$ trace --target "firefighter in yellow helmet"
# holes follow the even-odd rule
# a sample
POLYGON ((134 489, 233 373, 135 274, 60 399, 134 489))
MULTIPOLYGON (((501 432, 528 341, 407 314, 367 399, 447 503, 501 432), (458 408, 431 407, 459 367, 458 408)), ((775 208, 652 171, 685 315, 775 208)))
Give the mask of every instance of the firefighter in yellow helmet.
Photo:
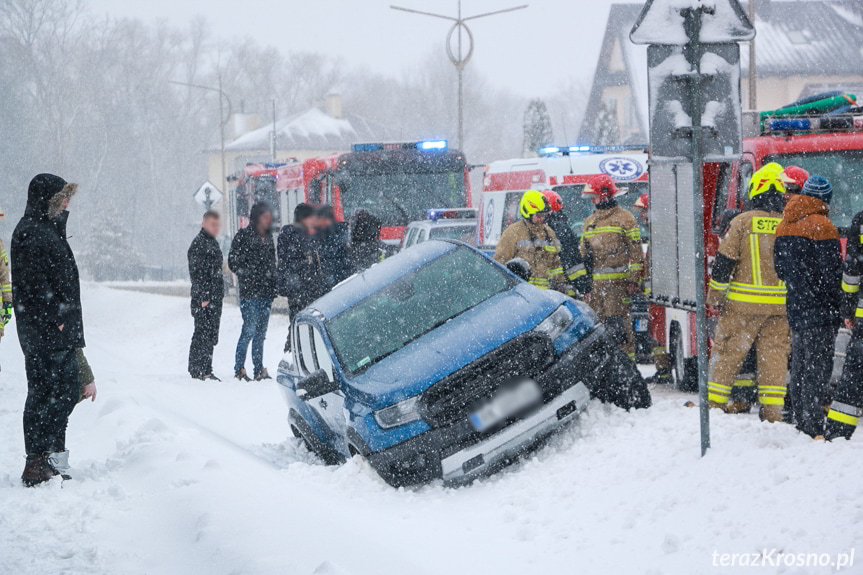
POLYGON ((566 286, 561 261, 561 246, 554 231, 545 223, 545 219, 550 210, 542 193, 536 190, 529 190, 524 193, 520 202, 520 213, 523 219, 509 226, 503 233, 496 249, 494 259, 505 265, 511 260, 521 257, 530 267, 530 283, 545 290, 551 287, 560 291, 564 291, 566 286))
POLYGON ((786 186, 782 179, 783 167, 776 163, 769 163, 753 174, 749 189, 751 208, 734 218, 720 244, 719 252, 713 265, 707 304, 721 308, 710 365, 710 374, 708 387, 710 406, 726 410, 736 377, 754 344, 757 351, 757 381, 762 420, 780 422, 787 389, 786 382, 791 343, 785 305, 787 292, 774 267, 774 249, 777 227, 781 221, 786 199, 786 186))
MULTIPOLYGON (((0 239, 0 293, 2 293, 2 313, 0 313, 0 339, 4 335, 5 327, 12 317, 12 290, 9 265, 9 257, 2 239, 0 239)), ((0 222, 5 222, 5 214, 4 210, 0 209, 0 222)))
POLYGON ((584 196, 592 198, 596 211, 585 220, 581 248, 582 255, 591 265, 594 289, 587 300, 610 331, 612 336, 631 358, 635 360, 636 344, 632 321, 632 294, 643 289, 644 257, 639 226, 633 214, 619 206, 615 198, 618 194, 618 188, 610 176, 602 174, 591 177, 585 186, 584 196))

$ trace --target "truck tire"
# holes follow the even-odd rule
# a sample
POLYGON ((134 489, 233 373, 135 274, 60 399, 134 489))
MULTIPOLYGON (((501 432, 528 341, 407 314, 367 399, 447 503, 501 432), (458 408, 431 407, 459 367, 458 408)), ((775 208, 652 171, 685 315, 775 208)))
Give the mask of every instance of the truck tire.
POLYGON ((676 386, 680 391, 691 392, 697 392, 698 388, 698 380, 697 357, 687 358, 684 353, 682 332, 678 324, 674 323, 671 327, 670 334, 670 351, 672 364, 675 376, 676 386))
POLYGON ((314 454, 326 465, 339 465, 344 463, 344 458, 334 450, 322 442, 304 420, 298 416, 292 418, 290 427, 293 435, 301 439, 308 450, 314 454))

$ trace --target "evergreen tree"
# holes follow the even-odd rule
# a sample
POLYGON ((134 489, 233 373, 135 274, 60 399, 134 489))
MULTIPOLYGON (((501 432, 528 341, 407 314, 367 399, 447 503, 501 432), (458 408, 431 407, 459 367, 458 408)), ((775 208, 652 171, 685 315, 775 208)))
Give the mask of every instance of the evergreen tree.
POLYGON ((595 144, 600 146, 615 145, 620 143, 620 138, 616 107, 603 102, 602 107, 596 121, 596 140, 595 144))
POLYGON ((530 101, 524 115, 523 130, 524 130, 523 151, 525 156, 535 155, 540 148, 553 143, 554 138, 550 114, 544 101, 540 99, 535 99, 530 101))

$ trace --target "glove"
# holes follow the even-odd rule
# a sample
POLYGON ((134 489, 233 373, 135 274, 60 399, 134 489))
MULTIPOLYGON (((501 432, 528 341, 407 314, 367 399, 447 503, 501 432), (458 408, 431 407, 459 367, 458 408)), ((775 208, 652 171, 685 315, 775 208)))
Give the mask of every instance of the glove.
POLYGON ((13 306, 11 302, 6 302, 3 307, 2 319, 3 326, 7 325, 12 318, 13 306))

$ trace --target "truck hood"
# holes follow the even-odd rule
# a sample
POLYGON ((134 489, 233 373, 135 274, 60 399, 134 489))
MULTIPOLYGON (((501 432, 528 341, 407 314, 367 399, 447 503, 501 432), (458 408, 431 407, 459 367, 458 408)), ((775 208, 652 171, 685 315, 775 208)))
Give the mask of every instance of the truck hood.
POLYGON ((455 318, 391 355, 347 383, 347 394, 357 401, 375 410, 422 393, 433 384, 490 352, 515 337, 534 328, 566 300, 564 295, 550 290, 540 290, 524 282, 511 289, 495 296, 455 318))

